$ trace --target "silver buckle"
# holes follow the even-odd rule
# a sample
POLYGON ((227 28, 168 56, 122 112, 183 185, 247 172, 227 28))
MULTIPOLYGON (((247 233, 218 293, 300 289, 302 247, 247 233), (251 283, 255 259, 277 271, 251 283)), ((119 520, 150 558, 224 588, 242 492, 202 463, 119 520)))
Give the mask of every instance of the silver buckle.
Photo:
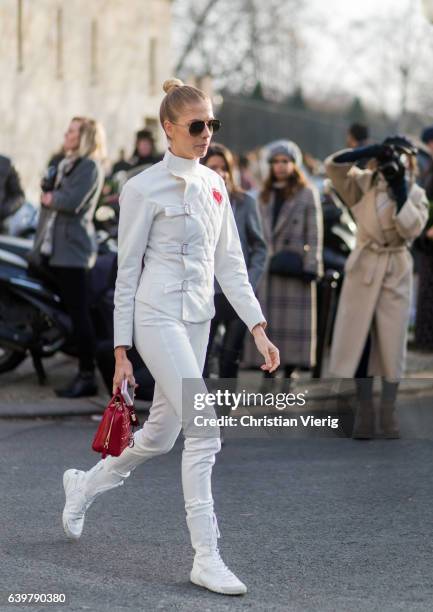
POLYGON ((183 255, 187 255, 188 253, 188 243, 183 243, 181 249, 181 254, 183 255))
POLYGON ((184 210, 186 215, 190 215, 191 213, 191 206, 187 203, 185 203, 184 206, 184 210))
POLYGON ((187 291, 188 289, 188 280, 183 280, 181 284, 181 290, 183 291, 187 291))

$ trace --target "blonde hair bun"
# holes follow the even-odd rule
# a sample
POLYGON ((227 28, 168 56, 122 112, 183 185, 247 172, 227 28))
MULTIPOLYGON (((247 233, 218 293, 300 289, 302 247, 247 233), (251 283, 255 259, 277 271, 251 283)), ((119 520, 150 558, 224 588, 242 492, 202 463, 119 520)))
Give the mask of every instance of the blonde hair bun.
POLYGON ((171 78, 173 79, 168 79, 164 81, 163 85, 163 89, 165 93, 169 93, 171 90, 175 88, 184 86, 184 84, 181 80, 176 78, 171 78))

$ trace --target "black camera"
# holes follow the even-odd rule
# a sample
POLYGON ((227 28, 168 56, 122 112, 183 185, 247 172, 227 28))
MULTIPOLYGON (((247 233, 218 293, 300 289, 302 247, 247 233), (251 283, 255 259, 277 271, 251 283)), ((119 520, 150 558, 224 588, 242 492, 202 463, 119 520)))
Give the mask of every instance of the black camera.
POLYGON ((387 181, 392 180, 399 176, 404 176, 405 168, 402 158, 403 155, 409 156, 416 155, 418 150, 410 140, 403 136, 393 136, 385 139, 382 144, 382 150, 378 156, 377 154, 378 165, 378 169, 387 181))
POLYGON ((49 165, 41 181, 41 188, 43 192, 50 192, 54 191, 55 187, 55 182, 57 174, 57 166, 49 165))
POLYGON ((404 166, 400 158, 402 154, 393 146, 387 146, 381 154, 379 159, 378 169, 382 174, 386 180, 391 180, 395 178, 400 174, 404 173, 404 166))

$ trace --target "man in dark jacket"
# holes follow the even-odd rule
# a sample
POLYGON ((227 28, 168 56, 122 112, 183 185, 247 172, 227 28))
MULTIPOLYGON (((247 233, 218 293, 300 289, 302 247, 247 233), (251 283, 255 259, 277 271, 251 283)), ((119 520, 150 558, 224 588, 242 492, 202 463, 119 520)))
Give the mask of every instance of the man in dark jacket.
POLYGON ((0 155, 0 225, 9 216, 18 210, 24 202, 24 194, 18 174, 9 158, 0 155))
POLYGON ((129 160, 125 160, 124 155, 124 150, 122 149, 120 154, 120 158, 114 163, 111 174, 114 175, 120 171, 125 171, 128 179, 134 176, 151 165, 161 161, 162 157, 156 151, 154 139, 151 131, 147 129, 142 129, 136 132, 134 151, 132 156, 129 160))
POLYGON ((369 135, 369 130, 367 125, 359 123, 353 123, 349 126, 346 137, 346 141, 347 147, 352 148, 368 145, 369 135))

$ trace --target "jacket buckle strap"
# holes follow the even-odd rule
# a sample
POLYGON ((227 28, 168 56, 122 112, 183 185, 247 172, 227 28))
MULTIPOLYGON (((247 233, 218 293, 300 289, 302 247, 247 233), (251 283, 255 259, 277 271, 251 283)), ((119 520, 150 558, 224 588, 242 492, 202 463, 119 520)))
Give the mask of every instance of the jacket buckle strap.
POLYGON ((179 244, 170 244, 160 245, 159 250, 160 248, 161 252, 173 254, 180 254, 185 255, 190 254, 189 250, 188 249, 189 244, 187 243, 186 243, 179 244))
POLYGON ((210 249, 202 245, 198 245, 187 243, 182 243, 180 244, 164 244, 159 246, 158 249, 160 252, 173 254, 188 255, 192 255, 198 257, 210 257, 209 253, 210 249))
POLYGON ((194 211, 193 207, 190 203, 186 203, 174 205, 168 205, 164 207, 164 212, 166 217, 172 217, 186 215, 193 215, 194 211))
POLYGON ((164 293, 175 292, 185 292, 189 290, 190 290, 189 281, 187 280, 182 280, 184 281, 174 283, 170 283, 164 286, 164 293))

